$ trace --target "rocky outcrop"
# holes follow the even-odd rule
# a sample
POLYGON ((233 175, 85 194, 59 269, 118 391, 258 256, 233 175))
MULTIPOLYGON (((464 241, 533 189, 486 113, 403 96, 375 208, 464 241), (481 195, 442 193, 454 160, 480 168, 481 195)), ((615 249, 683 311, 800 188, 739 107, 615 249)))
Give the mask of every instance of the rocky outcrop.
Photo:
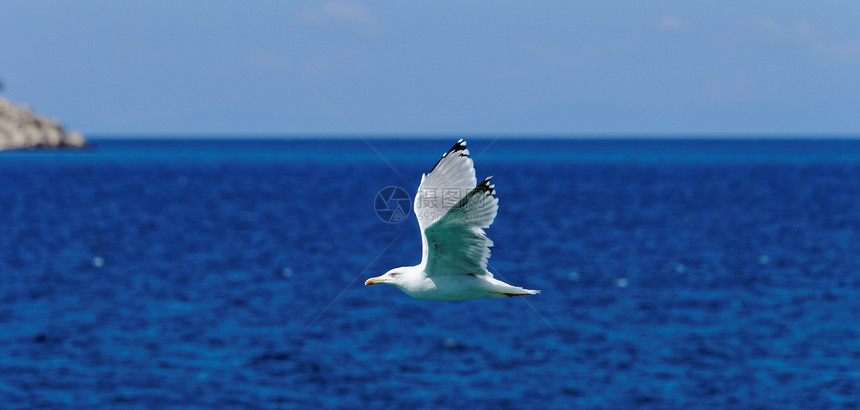
POLYGON ((81 134, 77 132, 65 130, 58 120, 42 116, 34 113, 27 106, 17 105, 4 98, 0 98, 0 150, 9 149, 34 148, 79 147, 86 147, 86 142, 81 134))

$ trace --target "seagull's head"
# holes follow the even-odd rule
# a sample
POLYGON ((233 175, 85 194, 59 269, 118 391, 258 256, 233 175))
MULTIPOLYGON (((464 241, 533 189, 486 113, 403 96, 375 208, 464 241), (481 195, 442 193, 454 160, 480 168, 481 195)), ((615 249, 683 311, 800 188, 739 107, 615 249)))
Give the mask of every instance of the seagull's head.
POLYGON ((392 269, 380 276, 371 278, 366 280, 365 285, 370 285, 379 283, 383 283, 401 287, 406 279, 406 276, 408 276, 409 270, 406 268, 401 267, 401 268, 392 269))

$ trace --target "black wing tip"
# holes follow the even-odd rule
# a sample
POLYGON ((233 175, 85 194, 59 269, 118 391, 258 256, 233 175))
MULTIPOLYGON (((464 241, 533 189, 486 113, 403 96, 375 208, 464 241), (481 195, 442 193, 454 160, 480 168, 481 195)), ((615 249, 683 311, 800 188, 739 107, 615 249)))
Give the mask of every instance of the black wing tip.
POLYGON ((475 189, 476 191, 481 192, 487 192, 491 197, 496 197, 496 193, 494 188, 494 184, 490 184, 490 182, 494 176, 489 176, 482 181, 475 189))
POLYGON ((489 183, 494 176, 486 177, 480 184, 474 188, 455 205, 454 208, 457 208, 465 206, 471 200, 479 195, 485 194, 490 197, 497 199, 495 188, 494 184, 489 183))
POLYGON ((460 152, 460 157, 470 157, 469 152, 464 153, 460 151, 467 151, 467 143, 461 138, 444 154, 442 156, 436 163, 431 171, 435 169, 443 159, 453 152, 460 152))
MULTIPOLYGON (((467 148, 467 142, 465 141, 461 138, 453 145, 445 155, 447 155, 453 152, 457 152, 466 150, 467 148)), ((467 153, 465 154, 461 154, 461 156, 469 156, 467 153)))

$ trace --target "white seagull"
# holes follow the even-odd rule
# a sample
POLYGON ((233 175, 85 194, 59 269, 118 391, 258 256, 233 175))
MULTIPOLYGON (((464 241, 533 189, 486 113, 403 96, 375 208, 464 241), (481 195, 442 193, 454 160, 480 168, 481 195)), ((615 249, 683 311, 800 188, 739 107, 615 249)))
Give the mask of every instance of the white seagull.
POLYGON ((465 300, 494 297, 503 298, 536 294, 540 292, 510 285, 494 278, 487 268, 492 242, 485 234, 484 229, 489 227, 495 219, 498 208, 498 200, 490 176, 476 186, 474 165, 464 140, 460 139, 437 163, 428 175, 423 175, 413 206, 422 234, 423 257, 419 265, 392 269, 383 275, 368 279, 364 285, 380 283, 393 285, 414 298, 426 300, 465 300))

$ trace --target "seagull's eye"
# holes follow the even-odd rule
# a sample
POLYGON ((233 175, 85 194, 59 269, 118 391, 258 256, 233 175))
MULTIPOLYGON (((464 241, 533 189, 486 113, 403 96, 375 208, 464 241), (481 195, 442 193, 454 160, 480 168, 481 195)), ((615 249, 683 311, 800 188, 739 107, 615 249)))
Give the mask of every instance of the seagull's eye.
POLYGON ((391 275, 393 277, 395 277, 400 273, 396 272, 392 272, 391 275))

